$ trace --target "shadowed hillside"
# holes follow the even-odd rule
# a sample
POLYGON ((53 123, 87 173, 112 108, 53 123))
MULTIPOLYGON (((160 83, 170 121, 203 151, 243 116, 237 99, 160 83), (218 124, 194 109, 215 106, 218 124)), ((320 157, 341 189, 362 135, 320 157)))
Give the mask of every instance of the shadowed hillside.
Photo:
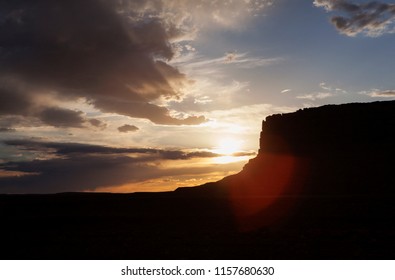
POLYGON ((315 108, 300 110, 294 113, 270 116, 263 122, 258 156, 249 162, 239 174, 227 177, 218 182, 192 188, 182 188, 169 193, 105 194, 86 194, 76 193, 52 195, 0 195, 0 213, 2 224, 1 238, 6 242, 0 253, 2 259, 56 258, 65 259, 96 258, 157 259, 364 259, 394 259, 395 224, 392 218, 395 213, 395 180, 393 174, 395 154, 395 101, 364 104, 331 105, 315 108))

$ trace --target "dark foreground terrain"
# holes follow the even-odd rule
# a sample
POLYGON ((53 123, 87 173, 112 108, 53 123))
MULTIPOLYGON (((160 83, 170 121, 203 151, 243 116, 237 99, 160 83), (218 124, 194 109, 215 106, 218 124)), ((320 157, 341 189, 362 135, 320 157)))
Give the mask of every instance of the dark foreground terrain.
POLYGON ((258 157, 249 162, 239 174, 228 177, 218 182, 192 188, 183 188, 166 193, 106 194, 69 193, 52 195, 0 195, 1 246, 0 255, 1 259, 395 259, 395 131, 395 101, 364 104, 351 104, 307 109, 288 114, 270 116, 263 123, 258 157))

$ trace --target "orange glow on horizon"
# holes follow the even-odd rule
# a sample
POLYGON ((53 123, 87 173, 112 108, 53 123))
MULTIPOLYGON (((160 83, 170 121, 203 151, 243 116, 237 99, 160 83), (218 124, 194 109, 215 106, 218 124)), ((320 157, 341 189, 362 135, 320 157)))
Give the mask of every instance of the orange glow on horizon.
POLYGON ((213 158, 212 161, 213 163, 218 164, 224 164, 233 163, 237 162, 246 161, 252 157, 248 156, 236 156, 228 155, 226 156, 222 156, 213 158))

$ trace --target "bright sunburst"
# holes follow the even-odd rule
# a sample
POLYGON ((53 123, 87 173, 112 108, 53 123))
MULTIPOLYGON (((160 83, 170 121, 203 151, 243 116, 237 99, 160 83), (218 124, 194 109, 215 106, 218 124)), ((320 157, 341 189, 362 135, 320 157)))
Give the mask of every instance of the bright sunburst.
POLYGON ((233 138, 226 138, 219 141, 218 145, 214 151, 219 154, 224 155, 231 155, 239 151, 240 151, 241 145, 241 141, 233 138))

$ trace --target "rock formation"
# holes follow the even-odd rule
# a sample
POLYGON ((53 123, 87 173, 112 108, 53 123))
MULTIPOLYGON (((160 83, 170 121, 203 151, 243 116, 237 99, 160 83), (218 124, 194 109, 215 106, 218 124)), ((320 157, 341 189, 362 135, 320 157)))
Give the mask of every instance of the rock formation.
POLYGON ((395 101, 388 102, 362 103, 339 105, 327 105, 322 107, 305 109, 293 113, 269 116, 263 123, 260 141, 260 149, 257 159, 253 160, 245 169, 257 169, 262 176, 264 172, 260 166, 267 156, 285 156, 292 157, 294 164, 294 172, 306 172, 304 173, 293 173, 293 176, 299 176, 298 180, 305 179, 303 190, 289 189, 290 194, 301 191, 305 194, 334 194, 343 195, 366 194, 373 195, 387 193, 394 193, 394 178, 391 174, 395 155, 395 101))
POLYGON ((3 229, 0 233, 0 239, 5 241, 0 251, 0 258, 5 259, 395 259, 394 239, 395 235, 395 178, 393 174, 395 165, 395 101, 361 104, 333 105, 301 110, 294 113, 269 116, 263 123, 258 156, 247 164, 241 172, 217 182, 167 193, 108 194, 78 193, 47 195, 0 195, 0 217, 3 229))
POLYGON ((386 215, 382 202, 383 197, 392 197, 395 193, 395 177, 393 171, 395 160, 395 100, 386 102, 360 103, 337 105, 328 105, 316 108, 303 109, 296 112, 269 116, 263 122, 258 156, 248 163, 240 173, 226 178, 216 183, 207 184, 202 188, 228 197, 235 215, 242 228, 248 229, 271 225, 291 219, 302 223, 307 216, 314 216, 316 220, 326 219, 328 213, 354 220, 359 215, 386 215))

